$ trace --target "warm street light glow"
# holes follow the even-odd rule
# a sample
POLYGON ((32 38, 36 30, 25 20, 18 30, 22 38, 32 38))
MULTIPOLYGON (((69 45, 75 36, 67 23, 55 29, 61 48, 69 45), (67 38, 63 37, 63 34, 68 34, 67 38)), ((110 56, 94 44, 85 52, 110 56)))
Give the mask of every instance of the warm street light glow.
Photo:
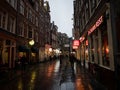
POLYGON ((52 48, 49 48, 49 52, 52 52, 52 48))
POLYGON ((34 45, 35 41, 34 43, 34 40, 30 40, 29 43, 29 45, 32 45, 30 46, 34 45))

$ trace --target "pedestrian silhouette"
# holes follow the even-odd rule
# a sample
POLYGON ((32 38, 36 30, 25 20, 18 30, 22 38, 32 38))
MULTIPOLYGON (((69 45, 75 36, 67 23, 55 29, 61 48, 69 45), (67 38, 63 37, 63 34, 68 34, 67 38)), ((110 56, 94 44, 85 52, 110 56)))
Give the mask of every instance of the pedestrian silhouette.
POLYGON ((70 54, 70 58, 69 59, 71 66, 71 67, 74 71, 74 66, 75 56, 72 54, 70 54))
POLYGON ((27 59, 24 54, 21 58, 22 69, 25 70, 26 67, 27 59))
POLYGON ((63 55, 60 55, 59 59, 60 57, 60 66, 62 63, 63 55))

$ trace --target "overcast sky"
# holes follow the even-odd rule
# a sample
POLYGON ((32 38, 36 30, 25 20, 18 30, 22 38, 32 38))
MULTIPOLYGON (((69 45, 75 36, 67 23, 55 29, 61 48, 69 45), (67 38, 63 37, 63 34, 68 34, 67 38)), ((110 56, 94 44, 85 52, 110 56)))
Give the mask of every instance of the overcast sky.
POLYGON ((46 0, 49 1, 50 9, 51 13, 50 11, 51 18, 51 22, 53 21, 56 23, 54 24, 58 26, 58 31, 64 33, 66 33, 70 38, 72 35, 73 21, 72 22, 73 14, 73 0, 46 0))

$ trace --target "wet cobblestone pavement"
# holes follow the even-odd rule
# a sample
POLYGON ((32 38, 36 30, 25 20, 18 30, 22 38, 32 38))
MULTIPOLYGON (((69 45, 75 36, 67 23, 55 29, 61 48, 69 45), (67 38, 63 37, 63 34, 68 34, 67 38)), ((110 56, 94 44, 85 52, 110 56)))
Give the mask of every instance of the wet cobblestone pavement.
POLYGON ((104 88, 103 85, 102 85, 95 80, 89 75, 88 71, 87 71, 83 68, 78 65, 80 64, 74 63, 74 67, 71 67, 70 63, 69 62, 66 57, 61 65, 60 64, 59 60, 56 60, 49 62, 42 63, 34 65, 30 65, 32 66, 30 67, 23 71, 24 70, 18 70, 16 71, 12 74, 6 77, 6 79, 3 79, 3 83, 1 80, 0 85, 0 90, 108 90, 104 88))

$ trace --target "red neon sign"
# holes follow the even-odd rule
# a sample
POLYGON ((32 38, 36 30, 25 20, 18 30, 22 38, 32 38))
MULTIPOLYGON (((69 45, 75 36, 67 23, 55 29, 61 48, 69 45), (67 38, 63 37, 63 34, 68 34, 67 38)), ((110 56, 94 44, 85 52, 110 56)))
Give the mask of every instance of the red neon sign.
POLYGON ((89 35, 99 26, 100 26, 100 25, 103 21, 103 16, 101 16, 97 21, 88 32, 88 36, 89 35))
POLYGON ((85 37, 80 37, 80 42, 84 41, 85 37))
POLYGON ((73 46, 73 49, 78 49, 78 46, 73 46))
POLYGON ((88 46, 88 40, 86 40, 86 46, 88 46))
POLYGON ((80 44, 79 40, 74 40, 73 42, 73 46, 79 46, 80 44))

